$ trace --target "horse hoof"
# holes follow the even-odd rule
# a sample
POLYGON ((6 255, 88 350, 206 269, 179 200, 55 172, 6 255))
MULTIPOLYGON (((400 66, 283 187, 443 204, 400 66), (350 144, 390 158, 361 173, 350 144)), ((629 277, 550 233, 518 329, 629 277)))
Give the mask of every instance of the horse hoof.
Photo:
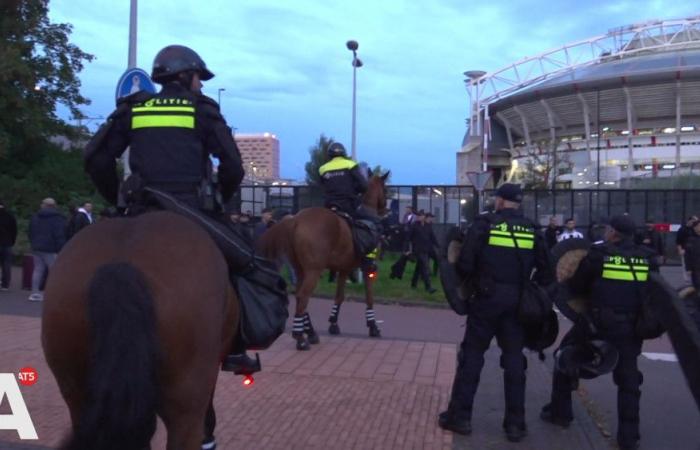
POLYGON ((300 351, 305 351, 310 350, 310 346, 308 341, 305 339, 303 340, 298 340, 296 345, 296 349, 300 351))
POLYGON ((331 335, 338 335, 340 334, 340 330, 338 325, 336 323, 332 323, 329 327, 329 329, 328 330, 331 335))
POLYGON ((309 344, 315 345, 320 343, 320 340, 318 335, 315 331, 313 332, 308 334, 308 340, 309 344))
POLYGON ((381 333, 379 328, 375 326, 376 327, 373 327, 369 328, 369 336, 375 338, 379 338, 381 337, 381 333))

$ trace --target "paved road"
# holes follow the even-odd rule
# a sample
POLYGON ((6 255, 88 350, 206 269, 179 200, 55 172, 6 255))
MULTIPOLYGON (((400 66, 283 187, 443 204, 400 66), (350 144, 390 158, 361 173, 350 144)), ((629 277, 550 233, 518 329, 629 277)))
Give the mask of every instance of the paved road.
MULTIPOLYGON (((503 399, 497 347, 489 351, 475 407, 475 434, 467 439, 435 430, 434 415, 445 406, 454 367, 455 344, 464 335, 463 319, 444 309, 382 305, 375 306, 384 337, 381 341, 366 339, 363 304, 351 301, 343 305, 340 320, 343 338, 329 337, 325 331, 331 302, 322 298, 311 301, 310 312, 317 328, 322 334, 322 345, 305 354, 297 354, 288 335, 279 340, 271 350, 263 354, 264 373, 260 375, 255 394, 241 395, 237 382, 223 375, 220 381, 219 407, 226 410, 222 417, 222 439, 228 439, 227 448, 276 448, 278 443, 293 448, 373 448, 584 449, 613 448, 607 436, 614 433, 616 421, 615 389, 610 376, 582 383, 575 405, 576 425, 566 432, 551 428, 536 418, 539 409, 547 400, 551 378, 551 356, 544 364, 529 354, 528 387, 528 412, 530 437, 516 448, 504 441, 500 427, 503 399), (233 431, 244 416, 229 409, 271 404, 255 414, 263 423, 276 420, 303 420, 288 418, 284 409, 294 402, 290 399, 275 401, 274 391, 283 397, 291 386, 290 375, 301 386, 296 394, 308 399, 305 425, 316 431, 297 441, 286 440, 261 425, 250 424, 242 438, 233 431), (373 445, 362 447, 363 440, 349 435, 370 426, 355 418, 358 414, 384 425, 373 445), (327 420, 323 407, 347 415, 343 421, 327 420), (340 391, 344 404, 329 402, 322 394, 340 391), (384 417, 395 409, 402 411, 397 417, 384 417), (367 407, 376 401, 376 410, 367 407), (314 428, 315 420, 324 426, 314 428), (344 439, 333 443, 333 436, 344 439), (415 433, 409 427, 421 427, 415 433)), ((645 343, 640 365, 645 377, 642 399, 642 449, 677 449, 700 450, 700 415, 691 398, 677 363, 672 361, 672 349, 666 337, 645 343)), ((41 361, 38 333, 41 304, 26 302, 27 293, 15 288, 10 292, 0 292, 0 353, 0 372, 11 371, 29 357, 41 361), (22 343, 12 346, 18 338, 22 343)), ((35 408, 51 411, 38 427, 53 438, 36 446, 4 441, 6 434, 0 434, 0 448, 33 450, 53 447, 57 444, 56 427, 67 425, 65 413, 54 386, 48 386, 32 399, 35 408)), ((670 270, 664 274, 675 285, 682 283, 679 273, 670 270)), ((564 318, 561 325, 565 330, 569 326, 564 318)), ((8 411, 0 404, 0 415, 8 411)), ((277 430, 283 434, 290 430, 277 430)))

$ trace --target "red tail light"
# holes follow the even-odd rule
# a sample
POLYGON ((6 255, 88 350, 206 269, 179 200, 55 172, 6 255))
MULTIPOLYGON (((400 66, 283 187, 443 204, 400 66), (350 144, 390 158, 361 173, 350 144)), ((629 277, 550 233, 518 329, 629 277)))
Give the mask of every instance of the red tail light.
POLYGON ((246 375, 243 380, 243 384, 244 386, 249 387, 253 385, 254 383, 254 377, 253 379, 252 375, 246 375))

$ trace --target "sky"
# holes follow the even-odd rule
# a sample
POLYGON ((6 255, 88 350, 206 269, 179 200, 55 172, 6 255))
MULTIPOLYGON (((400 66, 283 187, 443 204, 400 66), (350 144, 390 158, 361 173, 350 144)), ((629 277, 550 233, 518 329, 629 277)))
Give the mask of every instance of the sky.
MULTIPOLYGON (((344 44, 350 38, 359 42, 358 55, 364 64, 357 73, 357 159, 392 170, 392 184, 455 184, 457 151, 461 146, 469 104, 462 73, 467 70, 494 71, 519 60, 571 42, 607 33, 609 29, 653 19, 682 18, 700 14, 700 6, 689 0, 671 2, 654 0, 556 1, 491 0, 480 5, 464 0, 433 0, 426 2, 403 0, 324 0, 211 0, 198 2, 178 0, 143 0, 139 1, 137 65, 149 72, 155 54, 165 45, 178 44, 194 48, 217 77, 205 83, 203 92, 216 100, 219 87, 223 89, 220 106, 228 124, 240 133, 275 133, 280 141, 280 170, 283 178, 303 179, 309 149, 322 133, 351 148, 352 54, 344 44)), ((129 0, 50 0, 50 20, 74 25, 71 41, 97 58, 81 72, 82 93, 93 102, 82 110, 89 117, 107 117, 114 108, 114 92, 119 78, 128 65, 129 0)))

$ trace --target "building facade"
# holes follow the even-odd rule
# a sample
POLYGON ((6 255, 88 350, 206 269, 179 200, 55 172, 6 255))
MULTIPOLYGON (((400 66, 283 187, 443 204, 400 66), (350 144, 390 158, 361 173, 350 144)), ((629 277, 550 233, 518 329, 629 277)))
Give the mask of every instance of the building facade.
POLYGON ((276 135, 266 132, 257 134, 235 134, 234 138, 240 151, 246 173, 246 179, 253 182, 279 180, 280 178, 280 167, 279 159, 280 145, 276 135))

